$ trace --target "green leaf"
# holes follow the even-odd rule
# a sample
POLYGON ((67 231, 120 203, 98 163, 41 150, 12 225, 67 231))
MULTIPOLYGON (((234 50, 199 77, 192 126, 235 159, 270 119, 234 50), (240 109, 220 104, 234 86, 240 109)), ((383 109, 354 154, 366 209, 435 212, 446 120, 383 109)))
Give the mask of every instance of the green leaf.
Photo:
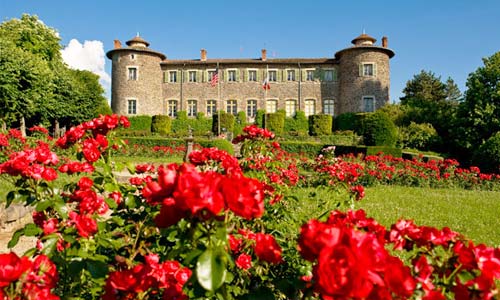
POLYGON ((13 234, 11 239, 8 243, 8 248, 13 248, 18 243, 19 239, 24 233, 24 228, 20 228, 22 229, 19 229, 13 234))
POLYGON ((129 208, 134 208, 136 207, 136 203, 134 195, 130 195, 130 194, 125 197, 125 205, 129 208))
POLYGON ((108 273, 108 265, 105 263, 101 261, 87 260, 86 263, 87 269, 90 273, 93 278, 104 278, 108 273))
POLYGON ((107 192, 111 193, 111 192, 119 190, 119 188, 116 184, 112 183, 108 183, 104 184, 104 190, 107 192))
POLYGON ((65 202, 61 199, 60 199, 54 203, 53 207, 55 210, 63 219, 67 219, 68 217, 68 208, 65 202))
POLYGON ((225 280, 227 272, 226 265, 219 250, 209 248, 199 257, 197 263, 196 268, 196 272, 198 281, 202 287, 209 291, 214 291, 221 287, 225 280))
POLYGON ((199 249, 195 249, 191 251, 186 255, 186 256, 184 260, 185 264, 190 264, 191 261, 200 256, 203 252, 203 251, 199 249))
POLYGON ((52 206, 52 202, 48 200, 44 200, 46 201, 42 201, 37 204, 35 209, 36 209, 37 212, 45 211, 48 208, 52 206))
POLYGON ((113 199, 107 198, 106 197, 105 201, 111 210, 112 209, 113 209, 117 207, 117 204, 113 199))
POLYGON ((51 235, 44 237, 42 253, 50 257, 53 252, 54 254, 59 237, 56 235, 55 234, 51 234, 51 235))
POLYGON ((24 227, 24 235, 29 236, 35 236, 43 232, 43 230, 36 225, 32 223, 28 224, 24 227))

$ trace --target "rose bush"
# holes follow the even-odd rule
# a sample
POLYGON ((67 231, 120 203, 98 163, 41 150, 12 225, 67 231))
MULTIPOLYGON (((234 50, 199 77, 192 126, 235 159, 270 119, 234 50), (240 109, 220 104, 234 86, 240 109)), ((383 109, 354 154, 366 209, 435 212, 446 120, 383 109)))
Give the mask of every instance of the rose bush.
MULTIPOLYGON (((500 249, 474 244, 453 231, 415 225, 412 221, 402 220, 387 230, 361 211, 335 211, 321 219, 312 219, 301 227, 299 240, 281 233, 273 222, 278 218, 285 218, 293 201, 300 201, 288 193, 291 188, 300 184, 343 189, 352 194, 349 203, 364 196, 363 186, 372 177, 380 181, 411 173, 399 173, 399 167, 408 163, 387 158, 368 157, 364 159, 323 157, 308 163, 283 151, 269 131, 250 126, 234 141, 243 143, 243 158, 239 160, 215 148, 195 150, 189 157, 190 163, 161 165, 140 164, 128 169, 134 176, 127 182, 118 182, 113 172, 126 167, 111 160, 113 151, 122 152, 127 145, 113 136, 113 129, 129 126, 127 118, 112 115, 100 117, 72 128, 57 141, 25 139, 13 131, 0 136, 0 148, 3 158, 0 168, 0 176, 15 178, 15 189, 7 194, 7 206, 15 201, 34 207, 33 222, 15 233, 8 245, 13 247, 22 235, 37 237, 37 244, 22 257, 9 253, 0 255, 0 299, 273 299, 278 298, 301 299, 492 299, 497 293, 494 281, 500 277, 500 249), (303 176, 298 170, 305 165, 313 175, 303 176)), ((452 162, 424 165, 415 161, 408 168, 449 177, 495 181, 497 177, 483 178, 477 169, 461 170, 452 162)), ((47 135, 43 130, 33 130, 39 135, 47 135)))

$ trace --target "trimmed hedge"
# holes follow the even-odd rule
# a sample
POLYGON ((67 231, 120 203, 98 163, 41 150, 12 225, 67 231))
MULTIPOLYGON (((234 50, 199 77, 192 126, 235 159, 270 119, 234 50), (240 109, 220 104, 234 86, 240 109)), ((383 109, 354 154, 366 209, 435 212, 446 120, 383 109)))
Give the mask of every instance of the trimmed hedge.
POLYGON ((398 131, 395 125, 386 113, 379 111, 366 115, 363 121, 362 131, 363 140, 365 145, 370 146, 382 146, 395 147, 398 137, 398 131))
MULTIPOLYGON (((179 138, 150 137, 130 137, 126 139, 130 146, 135 145, 141 145, 150 147, 159 146, 163 146, 176 147, 186 145, 186 140, 179 138)), ((199 138, 195 138, 194 143, 206 148, 215 147, 219 149, 224 150, 232 155, 234 153, 234 149, 232 143, 226 140, 222 139, 214 139, 212 140, 199 138)))
POLYGON ((243 131, 243 128, 247 125, 246 120, 246 113, 243 111, 241 111, 237 114, 236 118, 233 131, 234 136, 240 135, 243 131))
POLYGON ((148 130, 146 131, 151 132, 152 118, 151 116, 147 115, 140 115, 138 116, 132 116, 128 117, 128 118, 130 122, 130 126, 127 130, 136 131, 143 131, 148 130))
POLYGON ((232 155, 234 155, 234 148, 232 144, 232 143, 227 140, 223 139, 217 139, 209 140, 199 139, 195 139, 195 141, 194 142, 205 148, 210 148, 214 147, 223 150, 232 155))
POLYGON ((357 119, 356 113, 344 113, 337 116, 334 121, 334 128, 337 130, 345 131, 346 130, 350 130, 354 131, 356 129, 357 125, 357 119))
POLYGON ((256 114, 254 124, 261 128, 263 128, 264 116, 266 112, 265 111, 265 110, 260 109, 256 111, 256 114))
POLYGON ((309 124, 308 123, 308 119, 303 111, 297 111, 294 117, 290 118, 285 118, 284 128, 284 132, 288 133, 287 134, 299 136, 304 136, 308 135, 309 124))
POLYGON ((215 135, 219 135, 218 128, 218 120, 220 114, 220 127, 221 131, 228 133, 229 132, 233 132, 234 128, 235 119, 234 115, 226 113, 223 111, 219 111, 218 113, 213 115, 212 120, 212 131, 215 135))
MULTIPOLYGON (((346 155, 351 153, 355 155, 376 155, 382 153, 387 155, 391 155, 398 158, 402 157, 402 149, 398 148, 391 147, 373 146, 336 146, 335 153, 336 156, 346 155)), ((329 145, 325 145, 325 147, 327 146, 329 145)))
POLYGON ((264 127, 269 130, 273 132, 277 135, 281 135, 284 133, 284 129, 285 117, 283 113, 277 112, 278 113, 273 113, 265 114, 264 117, 264 127))
POLYGON ((281 148, 286 151, 291 153, 295 153, 304 155, 310 158, 313 158, 317 156, 323 148, 325 144, 314 142, 292 141, 280 141, 281 148))
POLYGON ((156 115, 152 117, 151 126, 151 132, 156 133, 158 133, 164 135, 168 134, 171 130, 171 126, 172 126, 170 117, 169 117, 165 115, 156 115))
POLYGON ((309 116, 309 131, 310 135, 316 136, 329 135, 332 133, 332 128, 333 118, 331 115, 323 114, 319 114, 317 115, 313 115, 309 116))

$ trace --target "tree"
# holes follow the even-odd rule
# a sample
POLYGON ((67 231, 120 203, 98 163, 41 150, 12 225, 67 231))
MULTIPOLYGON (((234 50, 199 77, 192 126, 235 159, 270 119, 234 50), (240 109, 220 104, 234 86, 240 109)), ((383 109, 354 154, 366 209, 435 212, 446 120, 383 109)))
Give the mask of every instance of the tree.
POLYGON ((436 77, 434 73, 422 70, 419 74, 415 75, 412 80, 407 81, 406 86, 402 92, 406 95, 400 99, 402 105, 416 106, 420 106, 422 103, 444 101, 446 98, 446 85, 440 81, 440 77, 436 77))
POLYGON ((483 59, 484 66, 480 67, 474 72, 469 75, 466 83, 467 89, 464 100, 459 107, 458 116, 457 120, 459 123, 457 127, 456 138, 461 141, 462 147, 467 152, 464 154, 470 154, 476 148, 492 136, 495 132, 500 131, 500 51, 489 57, 483 59))
POLYGON ((445 92, 446 96, 445 100, 447 101, 458 102, 462 100, 462 94, 459 89, 455 82, 449 76, 445 84, 445 92))
POLYGON ((70 69, 64 62, 61 55, 60 39, 56 30, 47 26, 35 16, 25 14, 19 19, 13 19, 0 24, 0 105, 5 108, 0 111, 0 118, 4 120, 10 125, 14 124, 21 116, 25 117, 28 126, 39 124, 49 125, 56 119, 60 121, 61 125, 70 125, 79 123, 92 118, 101 113, 110 113, 111 111, 103 95, 104 91, 98 81, 98 76, 90 72, 70 69))

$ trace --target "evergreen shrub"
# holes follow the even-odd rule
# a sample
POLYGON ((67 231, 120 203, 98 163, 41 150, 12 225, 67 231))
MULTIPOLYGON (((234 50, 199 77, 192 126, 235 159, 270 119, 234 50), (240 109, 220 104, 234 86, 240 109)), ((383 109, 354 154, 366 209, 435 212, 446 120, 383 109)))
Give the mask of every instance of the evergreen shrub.
POLYGON ((163 135, 170 133, 172 124, 171 125, 171 120, 168 116, 164 115, 156 115, 152 117, 151 126, 151 132, 156 133, 163 135))
POLYGON ((222 132, 233 132, 234 128, 235 119, 234 115, 230 114, 227 113, 223 111, 219 111, 218 113, 213 115, 212 120, 212 131, 215 135, 219 135, 218 128, 218 120, 220 114, 220 128, 222 132))
POLYGON ((284 128, 284 132, 291 135, 300 136, 306 136, 308 133, 308 120, 303 111, 297 111, 294 117, 291 117, 285 118, 284 128))
POLYGON ((127 130, 138 131, 142 131, 144 130, 151 131, 152 119, 152 117, 148 115, 140 115, 138 116, 129 116, 128 118, 130 122, 130 126, 127 130))
POLYGON ((387 114, 383 112, 375 112, 367 115, 363 120, 363 126, 362 130, 363 140, 365 145, 370 146, 382 146, 395 147, 398 137, 398 133, 397 128, 387 114))
POLYGON ((493 135, 484 143, 477 149, 473 156, 473 164, 477 165, 483 173, 500 173, 500 131, 493 135))
POLYGON ((282 135, 284 132, 285 115, 279 112, 275 113, 273 113, 265 114, 264 119, 264 127, 269 130, 273 132, 277 135, 282 135))
POLYGON ((329 135, 332 133, 332 125, 333 119, 331 115, 323 114, 319 114, 317 115, 311 115, 309 118, 309 129, 310 135, 314 136, 318 136, 329 135))
POLYGON ((356 129, 357 123, 357 118, 355 113, 344 113, 337 116, 334 121, 334 128, 337 130, 344 131, 348 130, 353 131, 356 129))

